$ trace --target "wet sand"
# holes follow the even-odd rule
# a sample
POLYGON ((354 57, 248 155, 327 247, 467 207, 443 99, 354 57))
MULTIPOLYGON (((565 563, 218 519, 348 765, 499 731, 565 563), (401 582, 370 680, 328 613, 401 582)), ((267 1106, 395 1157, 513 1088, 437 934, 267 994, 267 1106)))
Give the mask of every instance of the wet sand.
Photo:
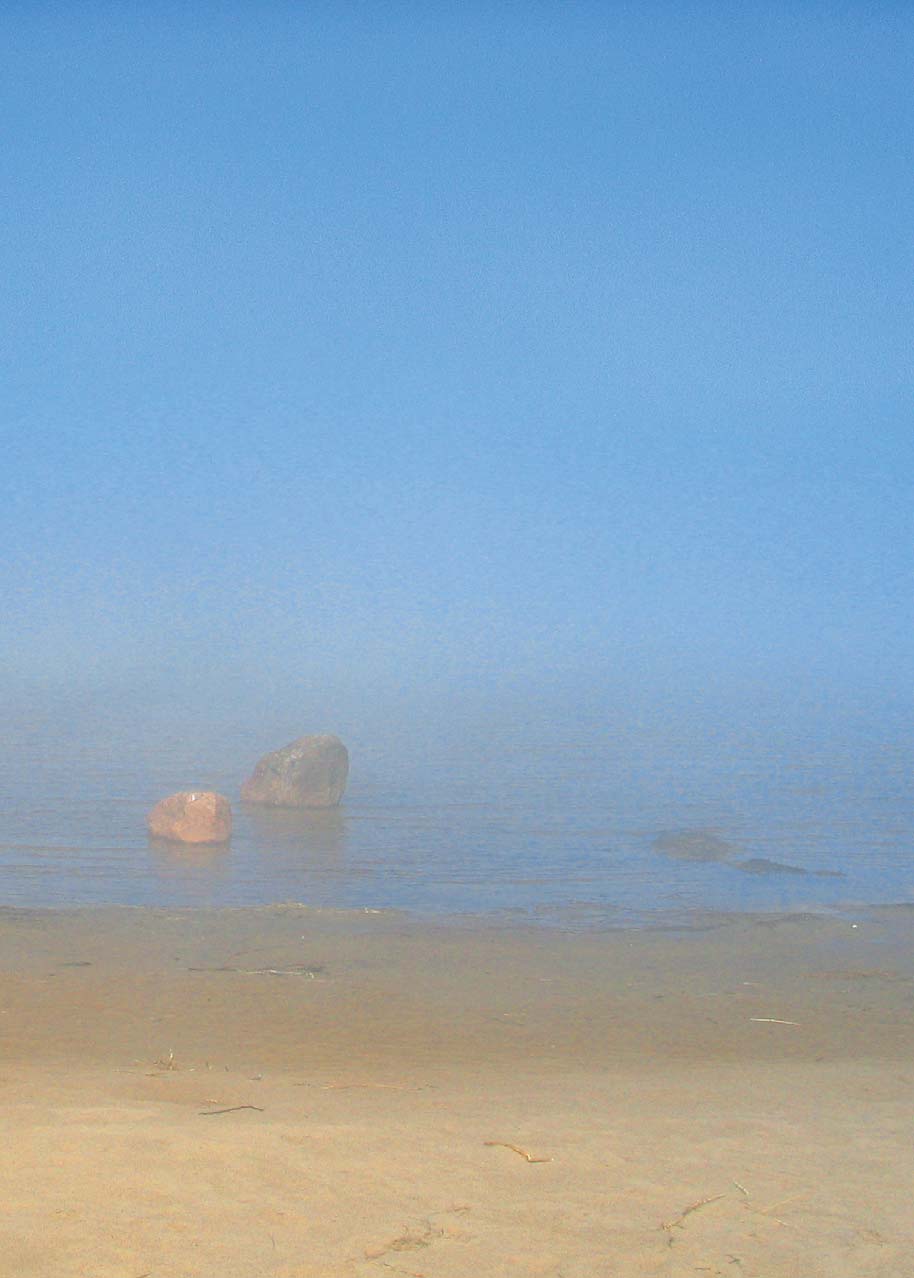
POLYGON ((911 910, 885 910, 859 919, 711 917, 689 932, 560 933, 457 923, 429 927, 395 914, 321 912, 293 906, 207 913, 128 910, 0 911, 0 1024, 4 1099, 0 1275, 111 1278, 278 1278, 505 1275, 718 1275, 852 1278, 914 1274, 914 1131, 914 953, 911 910))

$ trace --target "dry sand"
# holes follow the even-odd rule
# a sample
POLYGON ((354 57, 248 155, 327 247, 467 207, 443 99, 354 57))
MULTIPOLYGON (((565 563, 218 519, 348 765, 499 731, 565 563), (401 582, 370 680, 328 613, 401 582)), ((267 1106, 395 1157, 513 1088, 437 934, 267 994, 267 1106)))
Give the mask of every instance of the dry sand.
POLYGON ((886 911, 858 923, 819 919, 708 919, 706 930, 572 935, 456 925, 426 927, 391 914, 343 914, 279 907, 214 913, 144 911, 0 912, 0 1016, 4 1129, 0 1275, 105 1278, 241 1278, 547 1276, 725 1275, 729 1278, 857 1278, 914 1274, 913 981, 910 911, 886 911))

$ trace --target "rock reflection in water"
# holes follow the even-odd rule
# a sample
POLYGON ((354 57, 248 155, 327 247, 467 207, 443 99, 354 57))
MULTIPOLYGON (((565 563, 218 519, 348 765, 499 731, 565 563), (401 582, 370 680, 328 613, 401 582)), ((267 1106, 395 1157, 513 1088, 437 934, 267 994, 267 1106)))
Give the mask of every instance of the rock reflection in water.
POLYGON ((196 901, 208 896, 215 884, 224 881, 228 874, 231 855, 230 844, 186 844, 169 841, 150 836, 148 843, 153 872, 161 884, 170 884, 196 901))
POLYGON ((344 813, 339 809, 284 809, 245 805, 239 817, 239 825, 243 820, 248 836, 261 853, 279 852, 287 856, 295 855, 317 868, 338 869, 344 856, 346 840, 346 823, 344 813))

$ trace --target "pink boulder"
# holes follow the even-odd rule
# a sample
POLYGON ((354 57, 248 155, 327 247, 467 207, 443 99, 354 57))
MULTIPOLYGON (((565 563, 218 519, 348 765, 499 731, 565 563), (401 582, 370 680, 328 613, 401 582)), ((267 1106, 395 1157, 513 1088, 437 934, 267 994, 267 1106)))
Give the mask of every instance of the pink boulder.
POLYGON ((214 792, 200 791, 176 793, 160 801, 147 815, 147 823, 150 833, 155 837, 173 841, 196 844, 225 842, 229 839, 232 827, 231 806, 225 797, 214 792))

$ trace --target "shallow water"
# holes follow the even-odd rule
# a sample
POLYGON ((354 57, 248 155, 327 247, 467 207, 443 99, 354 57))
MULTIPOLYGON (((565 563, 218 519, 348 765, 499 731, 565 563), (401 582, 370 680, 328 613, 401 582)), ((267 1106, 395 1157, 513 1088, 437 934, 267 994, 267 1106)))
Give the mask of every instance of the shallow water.
POLYGON ((295 735, 277 725, 196 727, 191 731, 125 714, 115 723, 91 714, 62 724, 33 712, 9 724, 0 756, 0 904, 23 906, 122 904, 183 907, 244 905, 293 900, 320 906, 405 909, 422 914, 488 914, 566 927, 645 924, 696 910, 855 910, 864 904, 914 900, 914 752, 911 741, 886 730, 776 732, 762 727, 674 730, 653 724, 619 727, 596 715, 576 723, 533 713, 497 724, 436 730, 427 724, 394 734, 320 723, 300 726, 302 731, 338 728, 353 755, 349 789, 340 810, 311 814, 244 808, 237 800, 239 786, 260 754, 295 735), (193 787, 218 789, 234 802, 235 831, 227 848, 184 849, 149 842, 144 814, 165 793, 193 787))

